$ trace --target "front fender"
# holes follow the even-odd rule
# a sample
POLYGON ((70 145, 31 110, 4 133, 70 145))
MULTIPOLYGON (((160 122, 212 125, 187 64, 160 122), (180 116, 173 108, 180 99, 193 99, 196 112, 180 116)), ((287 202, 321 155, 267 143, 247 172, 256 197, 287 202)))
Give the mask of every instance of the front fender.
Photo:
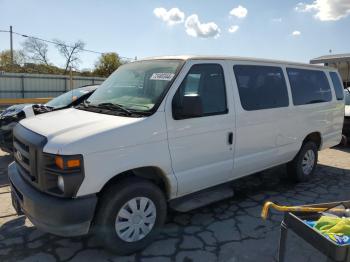
POLYGON ((108 181, 117 175, 130 170, 148 166, 154 166, 162 170, 165 175, 165 178, 169 186, 169 197, 172 198, 176 196, 177 190, 177 181, 171 167, 171 162, 167 140, 164 140, 156 142, 149 143, 113 150, 100 152, 84 155, 85 177, 83 182, 76 196, 82 196, 100 192, 101 190, 108 181))

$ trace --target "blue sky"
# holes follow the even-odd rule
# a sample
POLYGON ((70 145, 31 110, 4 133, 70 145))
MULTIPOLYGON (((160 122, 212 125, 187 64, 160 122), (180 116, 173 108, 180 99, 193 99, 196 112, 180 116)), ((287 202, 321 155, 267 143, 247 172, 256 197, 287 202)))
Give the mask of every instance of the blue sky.
MULTIPOLYGON (((0 30, 7 30, 11 24, 16 32, 48 39, 58 38, 68 42, 83 40, 86 44, 86 48, 103 52, 115 52, 126 57, 144 57, 158 55, 182 54, 231 55, 268 58, 307 62, 312 58, 326 54, 331 48, 335 54, 350 52, 350 0, 290 0, 286 1, 276 0, 218 0, 214 1, 186 0, 173 1, 167 0, 152 0, 142 1, 132 0, 124 1, 62 0, 58 1, 44 0, 0 0, 0 30), (170 17, 168 11, 174 7, 179 10, 173 10, 170 17), (231 27, 236 30, 233 34, 227 30, 231 27)), ((82 52, 80 68, 91 68, 99 55, 82 52)), ((49 51, 50 62, 62 66, 63 61, 51 45, 49 51)), ((9 49, 9 36, 5 33, 0 33, 0 50, 9 49)), ((22 37, 14 36, 14 45, 16 49, 21 48, 22 37)))

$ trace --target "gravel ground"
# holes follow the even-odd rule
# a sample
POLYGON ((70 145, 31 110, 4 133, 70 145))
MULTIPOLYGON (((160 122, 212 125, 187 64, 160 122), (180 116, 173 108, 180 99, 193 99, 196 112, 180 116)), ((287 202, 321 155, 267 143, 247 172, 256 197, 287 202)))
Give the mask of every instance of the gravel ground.
MULTIPOLYGON (((319 163, 315 177, 309 183, 291 184, 285 177, 284 167, 279 167, 238 180, 234 184, 236 195, 232 198, 186 213, 179 213, 173 212, 169 215, 168 222, 155 242, 141 252, 127 257, 119 257, 105 251, 100 246, 91 236, 74 238, 67 238, 59 237, 39 231, 23 216, 17 217, 11 206, 9 188, 7 182, 7 166, 11 159, 8 155, 0 152, 0 261, 147 261, 276 261, 278 246, 280 223, 283 215, 273 212, 268 221, 264 221, 259 217, 263 201, 270 200, 285 204, 296 204, 317 203, 344 200, 350 199, 350 149, 336 148, 322 151, 319 156, 319 163)), ((301 259, 294 258, 290 261, 307 261, 303 254, 301 259)))

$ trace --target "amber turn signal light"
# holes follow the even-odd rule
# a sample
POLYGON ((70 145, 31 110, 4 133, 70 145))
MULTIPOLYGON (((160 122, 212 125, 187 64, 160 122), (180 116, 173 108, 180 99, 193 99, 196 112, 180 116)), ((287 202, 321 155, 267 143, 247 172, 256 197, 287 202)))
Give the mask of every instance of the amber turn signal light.
POLYGON ((56 166, 60 168, 60 169, 71 168, 76 168, 81 166, 81 164, 80 159, 71 159, 66 161, 66 165, 65 166, 65 161, 62 156, 56 156, 55 158, 55 162, 56 166))
POLYGON ((60 156, 56 156, 55 158, 55 162, 56 166, 60 168, 60 169, 64 169, 64 162, 62 157, 60 156))
POLYGON ((80 167, 80 160, 78 159, 70 159, 72 160, 68 160, 67 163, 67 167, 69 168, 73 168, 80 167))

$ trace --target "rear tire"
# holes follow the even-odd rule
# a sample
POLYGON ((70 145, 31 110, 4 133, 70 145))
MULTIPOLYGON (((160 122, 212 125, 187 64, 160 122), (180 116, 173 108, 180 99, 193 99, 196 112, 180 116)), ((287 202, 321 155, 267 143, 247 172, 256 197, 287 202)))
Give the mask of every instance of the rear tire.
POLYGON ((342 138, 340 144, 341 146, 346 147, 348 143, 348 139, 347 136, 343 135, 342 134, 342 138))
POLYGON ((96 215, 94 228, 94 232, 98 240, 109 250, 120 255, 127 255, 141 250, 152 242, 158 231, 163 225, 166 219, 167 207, 165 198, 163 193, 156 185, 149 181, 143 179, 133 178, 129 178, 119 183, 111 186, 104 192, 99 202, 99 206, 96 215))
POLYGON ((303 144, 299 152, 293 160, 287 164, 287 174, 293 181, 298 182, 305 182, 310 180, 314 176, 314 172, 317 165, 318 155, 318 148, 315 142, 309 141, 303 144))

